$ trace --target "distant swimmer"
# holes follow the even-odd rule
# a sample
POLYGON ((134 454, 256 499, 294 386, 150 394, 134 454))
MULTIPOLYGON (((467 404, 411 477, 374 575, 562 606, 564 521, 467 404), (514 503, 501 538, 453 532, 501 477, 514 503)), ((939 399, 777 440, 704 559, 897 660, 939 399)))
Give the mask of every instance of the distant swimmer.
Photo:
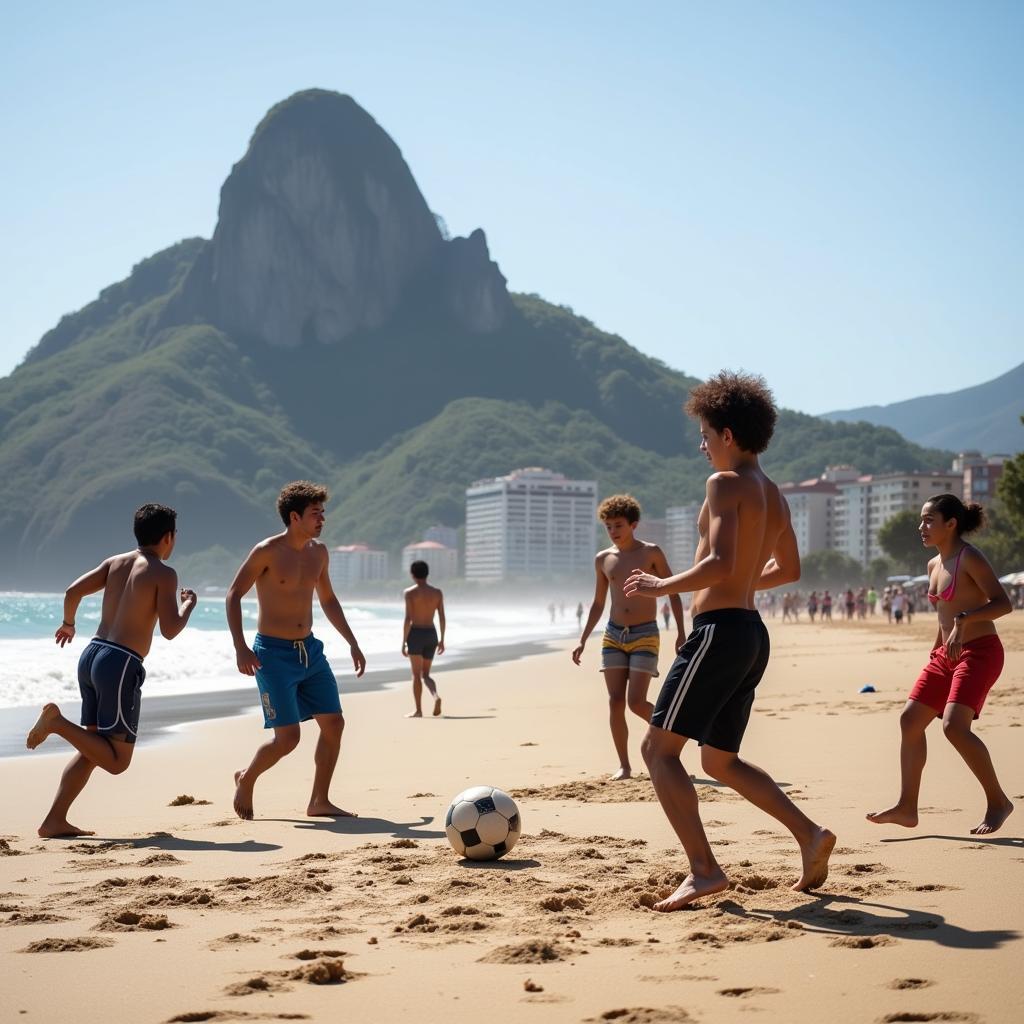
MULTIPOLYGON (((633 495, 621 494, 604 499, 597 512, 613 545, 597 553, 595 560, 595 593, 579 643, 572 653, 574 663, 579 665, 588 638, 603 614, 609 589, 611 594, 610 615, 602 638, 601 665, 609 700, 609 725, 620 766, 610 778, 614 781, 630 778, 632 774, 628 751, 628 729, 625 712, 627 708, 648 723, 653 709, 647 695, 651 678, 657 676, 660 639, 657 621, 657 601, 643 594, 630 598, 623 593, 623 584, 633 571, 643 569, 668 575, 671 571, 662 550, 656 545, 636 538, 634 534, 641 517, 641 507, 633 495)), ((675 650, 680 650, 686 637, 682 605, 677 595, 669 599, 677 627, 675 650)))
POLYGON ((311 796, 306 810, 309 816, 356 816, 330 802, 329 789, 339 755, 344 723, 336 678, 325 656, 323 643, 312 635, 312 600, 314 592, 328 621, 348 643, 356 675, 361 677, 366 663, 329 578, 329 553, 318 540, 325 520, 324 505, 329 495, 323 486, 300 480, 283 487, 276 504, 286 530, 257 543, 239 570, 227 593, 227 620, 234 642, 238 671, 256 677, 266 729, 273 730, 273 738, 259 747, 249 766, 235 773, 234 809, 240 818, 253 819, 253 789, 259 777, 299 745, 301 721, 315 719, 320 732, 314 756, 315 770, 311 796), (251 649, 243 633, 241 600, 255 584, 259 606, 257 632, 251 649))
POLYGON ((888 809, 867 814, 870 822, 916 827, 920 786, 927 753, 926 728, 941 717, 943 733, 981 784, 986 798, 986 810, 981 822, 969 831, 982 836, 997 832, 1014 808, 999 782, 987 747, 971 729, 1004 666, 1004 651, 993 621, 1011 612, 1013 606, 984 554, 963 538, 984 524, 984 509, 976 502, 965 506, 958 496, 942 493, 928 499, 922 507, 919 530, 923 544, 937 549, 938 554, 928 562, 929 600, 938 614, 938 628, 930 657, 910 693, 900 718, 901 738, 901 784, 898 802, 888 809))
POLYGON ((145 504, 133 516, 137 549, 110 557, 71 584, 64 596, 63 621, 54 636, 62 648, 76 637, 75 617, 83 597, 103 591, 100 621, 93 637, 79 658, 78 677, 82 701, 81 727, 64 718, 56 704, 46 704, 26 739, 26 747, 36 749, 50 734, 62 737, 79 752, 64 770, 52 807, 37 832, 43 838, 70 837, 95 834, 70 825, 67 817, 71 804, 83 790, 96 766, 114 775, 123 773, 131 762, 138 733, 141 708, 141 689, 145 676, 143 661, 150 649, 156 624, 165 638, 173 639, 184 629, 198 600, 194 590, 179 589, 175 571, 164 563, 175 547, 176 511, 160 504, 145 504))
POLYGON ((769 635, 755 607, 755 592, 794 582, 801 576, 799 554, 787 504, 777 485, 761 470, 758 458, 771 439, 778 414, 770 391, 761 377, 721 372, 692 390, 685 410, 700 421, 701 449, 714 469, 706 483, 706 498, 698 519, 699 538, 693 567, 667 580, 636 569, 625 584, 626 597, 674 595, 693 591, 691 634, 666 677, 642 748, 656 794, 689 859, 690 873, 674 893, 654 906, 657 911, 674 911, 729 887, 729 880, 715 858, 701 822, 696 790, 679 757, 689 738, 700 743, 703 770, 779 821, 795 836, 802 855, 802 873, 793 890, 815 889, 825 881, 836 836, 804 815, 766 772, 738 757, 756 691, 769 661, 769 635))
POLYGON ((421 697, 424 683, 433 698, 433 716, 440 716, 442 705, 435 683, 430 674, 433 658, 444 653, 446 622, 442 591, 428 583, 429 567, 425 561, 417 560, 410 565, 410 573, 415 583, 404 591, 405 611, 402 653, 410 659, 415 710, 405 717, 422 717, 421 697), (440 637, 434 625, 435 613, 440 629, 440 637))

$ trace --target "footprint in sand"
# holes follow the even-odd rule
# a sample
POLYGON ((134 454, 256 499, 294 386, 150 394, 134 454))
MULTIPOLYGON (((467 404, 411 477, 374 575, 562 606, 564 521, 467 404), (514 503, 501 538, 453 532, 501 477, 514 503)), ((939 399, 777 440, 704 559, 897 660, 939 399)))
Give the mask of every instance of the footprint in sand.
POLYGON ((927 979, 913 978, 895 979, 887 987, 898 990, 915 990, 929 987, 935 983, 927 979))
POLYGON ((735 987, 718 990, 717 994, 727 997, 734 998, 746 998, 757 995, 778 994, 781 990, 775 988, 760 986, 752 986, 748 987, 735 987))
POLYGON ((126 909, 114 913, 108 914, 95 926, 96 930, 116 932, 157 931, 175 927, 164 914, 146 914, 126 909))
POLYGON ((556 961, 565 959, 569 951, 556 942, 547 942, 537 940, 516 945, 501 946, 489 953, 478 961, 483 963, 504 964, 538 964, 556 961))
POLYGON ((46 938, 31 943, 20 952, 30 953, 63 952, 83 951, 111 946, 114 944, 112 940, 104 938, 88 937, 79 937, 75 938, 46 938))
POLYGON ((901 1011, 883 1016, 880 1020, 885 1024, 896 1024, 896 1022, 963 1022, 967 1024, 980 1021, 978 1015, 971 1013, 962 1013, 951 1011, 925 1012, 901 1011))
POLYGON ((844 936, 834 939, 829 946, 856 949, 868 949, 891 945, 896 941, 887 936, 844 936))
POLYGON ((598 1017, 584 1019, 586 1024, 606 1024, 606 1022, 615 1022, 615 1024, 675 1024, 694 1020, 682 1007, 672 1006, 657 1008, 641 1007, 607 1010, 598 1017))

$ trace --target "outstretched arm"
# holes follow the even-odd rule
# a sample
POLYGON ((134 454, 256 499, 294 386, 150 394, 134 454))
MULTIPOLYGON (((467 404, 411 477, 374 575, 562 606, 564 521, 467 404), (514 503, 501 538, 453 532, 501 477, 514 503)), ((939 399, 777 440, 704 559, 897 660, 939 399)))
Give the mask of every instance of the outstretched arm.
POLYGON ((789 507, 784 497, 780 496, 784 512, 784 526, 776 541, 772 552, 772 556, 766 564, 755 586, 755 590, 766 590, 800 580, 801 566, 798 545, 792 526, 789 507))
POLYGON ((162 636, 170 641, 183 631, 197 602, 197 597, 194 591, 182 589, 179 595, 177 573, 168 566, 164 566, 157 587, 157 604, 159 628, 162 636), (179 596, 182 602, 179 608, 179 596))
MULTIPOLYGON (((668 599, 676 625, 677 635, 675 648, 677 654, 685 643, 686 635, 684 613, 681 600, 678 594, 671 594, 668 599)), ((654 560, 655 574, 663 578, 670 578, 672 574, 666 557, 660 548, 656 548, 654 560)))
POLYGON ((66 589, 63 606, 63 620, 61 626, 55 631, 55 642, 62 647, 73 639, 75 632, 75 618, 80 602, 84 597, 102 590, 106 585, 110 562, 109 558, 92 570, 77 579, 66 589))
POLYGON ((572 658, 575 664, 579 665, 586 642, 604 610, 608 587, 608 581, 603 571, 602 562, 602 556, 598 555, 595 560, 595 592, 587 620, 582 631, 579 643, 572 653, 572 658))
POLYGON ((733 573, 737 538, 739 493, 735 479, 714 473, 708 480, 706 490, 709 518, 708 553, 690 569, 664 580, 636 569, 623 586, 626 596, 664 596, 707 589, 726 580, 733 573))
POLYGON ((346 619, 339 600, 334 592, 329 576, 329 560, 325 549, 321 572, 317 579, 316 589, 319 602, 328 620, 349 644, 356 676, 361 676, 365 670, 366 660, 346 619))

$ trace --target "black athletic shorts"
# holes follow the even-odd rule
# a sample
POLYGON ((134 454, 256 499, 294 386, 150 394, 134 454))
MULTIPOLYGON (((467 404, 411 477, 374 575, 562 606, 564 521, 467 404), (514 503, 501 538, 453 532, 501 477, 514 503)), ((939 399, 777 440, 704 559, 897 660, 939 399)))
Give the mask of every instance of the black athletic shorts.
POLYGON ((434 626, 424 627, 412 626, 407 637, 407 653, 411 656, 420 656, 429 661, 433 659, 438 645, 438 636, 434 626))
POLYGON ((695 616, 692 630, 667 675, 651 719, 652 725, 728 752, 738 752, 749 718, 755 690, 767 666, 770 652, 769 634, 757 611, 744 609, 720 609, 695 616))
POLYGON ((80 691, 82 699, 81 726, 95 726, 99 735, 124 735, 124 742, 132 743, 136 742, 141 706, 141 689, 145 676, 142 659, 137 653, 126 647, 97 637, 91 641, 80 657, 78 669, 80 691))

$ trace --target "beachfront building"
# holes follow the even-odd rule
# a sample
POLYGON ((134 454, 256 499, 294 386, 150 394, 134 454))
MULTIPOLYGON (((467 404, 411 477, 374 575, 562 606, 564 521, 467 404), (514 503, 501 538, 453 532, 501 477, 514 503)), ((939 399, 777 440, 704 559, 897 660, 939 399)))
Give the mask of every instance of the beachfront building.
POLYGON ((423 531, 423 540, 436 542, 446 547, 457 551, 459 547, 458 534, 458 529, 454 527, 436 524, 423 531))
POLYGON ((984 505, 991 501, 995 495, 997 483, 1002 474, 1004 465, 1010 456, 1003 454, 983 455, 977 451, 968 451, 957 455, 953 461, 952 470, 963 474, 963 490, 962 501, 967 502, 977 502, 984 505))
POLYGON ((697 522, 702 505, 698 502, 683 505, 667 507, 665 514, 666 534, 664 550, 668 563, 673 572, 679 572, 693 565, 698 539, 697 522))
POLYGON ((429 580, 434 583, 454 577, 458 574, 458 552, 455 548, 446 546, 434 540, 424 540, 404 546, 402 553, 402 574, 407 574, 412 563, 419 560, 426 562, 429 569, 429 580))
POLYGON ((597 481, 573 480, 544 468, 532 467, 514 470, 506 476, 478 481, 466 489, 465 576, 467 580, 499 580, 513 578, 534 578, 567 574, 576 576, 591 570, 596 549, 597 481))
POLYGON ((834 542, 835 508, 840 490, 836 482, 823 477, 781 485, 780 490, 789 505, 792 525, 797 541, 798 549, 802 555, 831 548, 834 542))
POLYGON ((645 542, 655 544, 665 551, 667 540, 667 527, 666 520, 662 518, 649 518, 643 514, 634 535, 645 542))
POLYGON ((363 543, 334 547, 330 552, 329 572, 332 583, 336 590, 350 588, 359 583, 389 579, 389 559, 387 551, 373 549, 363 543))
POLYGON ((918 512, 926 499, 933 494, 947 492, 962 496, 963 473, 934 471, 860 475, 856 479, 836 482, 839 494, 835 504, 835 527, 833 547, 866 566, 875 558, 886 557, 878 541, 878 531, 895 514, 908 509, 918 512))

